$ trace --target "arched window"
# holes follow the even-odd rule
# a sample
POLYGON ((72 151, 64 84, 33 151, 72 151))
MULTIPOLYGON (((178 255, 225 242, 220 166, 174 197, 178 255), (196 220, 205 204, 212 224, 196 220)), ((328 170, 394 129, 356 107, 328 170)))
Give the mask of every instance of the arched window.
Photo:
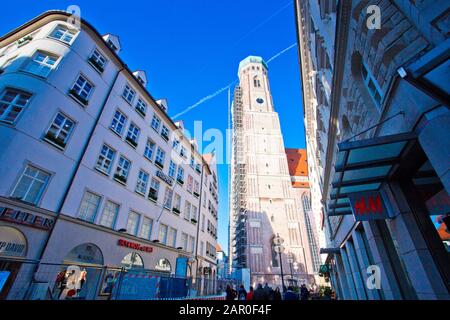
POLYGON ((254 87, 258 87, 257 88, 261 87, 261 84, 259 79, 256 75, 253 79, 254 83, 254 87))
POLYGON ((160 259, 155 267, 155 269, 160 271, 171 272, 171 265, 168 259, 160 259))
POLYGON ((126 255, 121 262, 121 265, 127 269, 144 268, 144 265, 143 260, 139 254, 135 252, 133 252, 126 255))

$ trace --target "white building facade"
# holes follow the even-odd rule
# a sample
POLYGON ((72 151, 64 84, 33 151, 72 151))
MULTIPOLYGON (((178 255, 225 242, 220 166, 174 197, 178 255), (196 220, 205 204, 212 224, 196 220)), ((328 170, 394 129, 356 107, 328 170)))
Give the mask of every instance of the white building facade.
POLYGON ((233 256, 232 262, 235 269, 250 268, 251 285, 267 282, 273 285, 281 286, 281 266, 286 276, 285 285, 288 285, 289 256, 298 267, 294 277, 303 283, 310 283, 314 281, 312 264, 304 218, 299 207, 299 203, 292 188, 278 116, 274 109, 269 83, 268 68, 262 58, 251 56, 242 61, 239 66, 239 86, 235 89, 233 107, 233 132, 231 212, 231 241, 233 256), (284 239, 285 252, 281 255, 282 265, 279 256, 275 251, 273 238, 278 235, 284 239))
MULTIPOLYGON (((7 239, 27 243, 27 248, 17 254, 0 253, 1 266, 12 271, 6 286, 9 292, 1 298, 19 299, 24 297, 23 285, 34 276, 34 281, 48 283, 51 288, 59 269, 52 272, 34 268, 36 263, 74 263, 99 268, 106 266, 139 268, 184 276, 215 277, 218 203, 217 170, 214 157, 209 155, 206 160, 198 151, 195 142, 185 136, 182 122, 174 123, 167 114, 167 100, 156 101, 146 89, 147 79, 144 71, 131 72, 118 55, 121 49, 118 37, 110 34, 103 36, 83 19, 79 28, 70 23, 69 14, 50 10, 0 38, 0 156, 2 161, 0 191, 3 211, 0 228, 8 228, 7 239), (11 210, 28 212, 38 222, 28 223, 17 214, 12 218, 11 210), (31 230, 39 234, 36 241, 26 241, 31 230), (178 257, 186 263, 183 269, 178 257), (29 264, 21 264, 20 260, 27 260, 29 264)), ((85 283, 84 298, 95 299, 99 297, 98 278, 102 276, 101 271, 93 271, 85 283)))

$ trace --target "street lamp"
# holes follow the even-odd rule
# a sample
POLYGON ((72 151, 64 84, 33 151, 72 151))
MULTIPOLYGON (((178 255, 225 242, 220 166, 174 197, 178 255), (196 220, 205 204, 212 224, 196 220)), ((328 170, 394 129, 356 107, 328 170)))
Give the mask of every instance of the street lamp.
POLYGON ((279 255, 280 265, 281 275, 282 281, 282 285, 283 293, 285 293, 284 277, 283 270, 281 254, 285 251, 285 247, 282 245, 284 241, 284 239, 279 236, 279 234, 277 234, 277 236, 273 239, 274 249, 279 255))
POLYGON ((293 274, 292 269, 292 265, 294 261, 294 258, 292 252, 289 252, 288 256, 288 260, 290 268, 291 280, 291 285, 294 285, 293 274))

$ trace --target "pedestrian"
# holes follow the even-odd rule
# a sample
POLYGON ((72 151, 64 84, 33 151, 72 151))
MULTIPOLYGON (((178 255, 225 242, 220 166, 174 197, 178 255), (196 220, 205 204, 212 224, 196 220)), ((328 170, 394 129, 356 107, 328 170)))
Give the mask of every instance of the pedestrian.
POLYGON ((246 300, 253 300, 254 289, 253 286, 250 286, 250 289, 248 293, 247 294, 246 300))
POLYGON ((240 287, 238 291, 238 300, 246 300, 247 295, 247 291, 245 289, 243 285, 240 285, 240 287))
POLYGON ((262 284, 258 284, 257 288, 254 292, 253 295, 253 300, 268 300, 266 294, 265 290, 263 289, 262 284))
POLYGON ((233 289, 232 289, 230 285, 227 285, 226 290, 226 300, 234 300, 235 298, 235 292, 234 294, 235 290, 233 289))
POLYGON ((289 286, 284 294, 284 300, 299 300, 298 294, 294 292, 292 286, 289 286))
POLYGON ((280 289, 279 287, 276 287, 273 294, 273 300, 282 300, 280 289))
POLYGON ((309 291, 306 286, 306 285, 303 284, 300 289, 300 296, 301 300, 308 300, 309 295, 309 291))
POLYGON ((269 285, 268 287, 268 283, 265 283, 264 290, 266 298, 266 300, 273 300, 273 290, 269 285))

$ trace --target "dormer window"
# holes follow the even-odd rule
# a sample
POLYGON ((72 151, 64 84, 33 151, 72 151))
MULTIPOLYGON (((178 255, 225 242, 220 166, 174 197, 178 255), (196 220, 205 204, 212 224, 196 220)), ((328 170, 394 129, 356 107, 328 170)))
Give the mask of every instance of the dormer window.
POLYGON ((114 51, 117 52, 118 50, 118 49, 110 39, 107 43, 110 48, 114 51))

